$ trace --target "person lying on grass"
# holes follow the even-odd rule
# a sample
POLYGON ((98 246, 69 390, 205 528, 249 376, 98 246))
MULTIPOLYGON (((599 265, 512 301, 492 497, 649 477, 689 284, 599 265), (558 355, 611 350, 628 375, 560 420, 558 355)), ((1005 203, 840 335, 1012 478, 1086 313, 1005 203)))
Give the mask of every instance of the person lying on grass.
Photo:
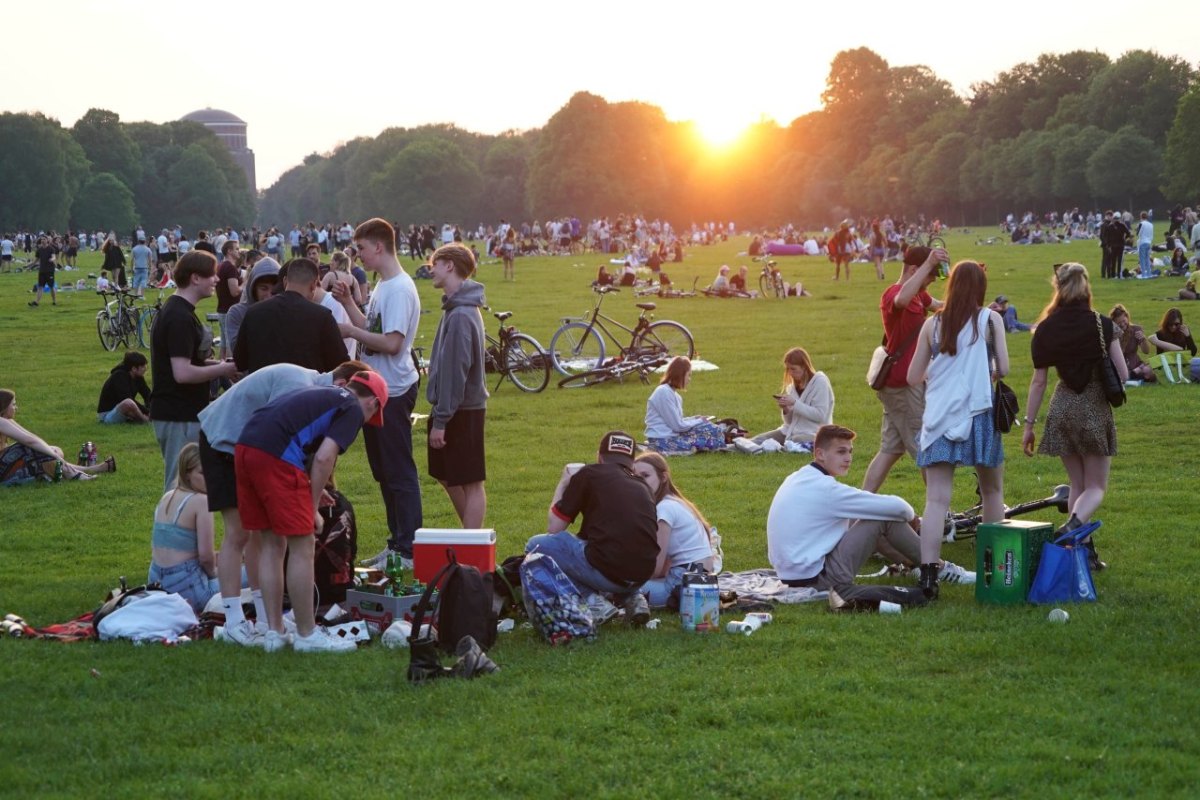
POLYGON ((15 392, 7 389, 0 389, 0 485, 16 485, 38 480, 53 481, 58 473, 65 479, 75 480, 79 479, 90 480, 98 474, 116 471, 116 458, 110 455, 104 462, 94 466, 77 466, 65 460, 61 448, 53 446, 15 421, 15 416, 18 409, 15 392))
MULTIPOLYGON (((873 494, 838 482, 851 466, 856 432, 839 425, 823 425, 816 433, 812 462, 786 477, 772 500, 767 519, 768 557, 783 584, 794 587, 809 587, 846 597, 853 594, 854 579, 865 562, 884 543, 902 555, 908 567, 920 563, 920 520, 909 503, 898 496, 873 494)), ((948 561, 940 561, 939 582, 974 584, 976 575, 948 561)))

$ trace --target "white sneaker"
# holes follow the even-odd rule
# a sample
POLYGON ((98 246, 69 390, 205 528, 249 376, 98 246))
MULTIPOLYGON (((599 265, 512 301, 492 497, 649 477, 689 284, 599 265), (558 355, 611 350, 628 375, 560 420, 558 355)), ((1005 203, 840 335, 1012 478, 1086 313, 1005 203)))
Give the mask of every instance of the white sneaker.
POLYGON ((224 629, 224 640, 246 647, 264 647, 264 635, 258 631, 255 625, 247 620, 243 620, 233 626, 227 625, 224 629))
POLYGON ((326 628, 317 626, 310 635, 306 637, 297 635, 294 640, 294 649, 298 652, 347 652, 357 650, 357 645, 353 640, 340 638, 330 634, 326 628))
POLYGON ((976 583, 976 572, 968 571, 962 567, 951 562, 945 561, 939 571, 938 578, 939 583, 963 584, 972 585, 976 583))
MULTIPOLYGON (((259 620, 254 623, 253 628, 260 636, 265 637, 267 633, 270 629, 265 620, 259 620)), ((285 615, 283 618, 285 633, 290 634, 294 634, 296 630, 296 626, 294 619, 285 615)))
POLYGON ((292 634, 280 634, 273 630, 268 630, 263 641, 263 647, 266 652, 270 653, 277 652, 293 645, 294 640, 292 634))

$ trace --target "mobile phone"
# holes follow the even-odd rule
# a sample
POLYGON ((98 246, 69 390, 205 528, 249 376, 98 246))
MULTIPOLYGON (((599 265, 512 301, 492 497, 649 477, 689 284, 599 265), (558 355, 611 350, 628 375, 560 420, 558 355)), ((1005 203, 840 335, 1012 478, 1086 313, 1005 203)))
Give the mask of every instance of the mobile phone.
POLYGON ((777 400, 781 399, 785 396, 781 394, 773 394, 772 397, 777 400))

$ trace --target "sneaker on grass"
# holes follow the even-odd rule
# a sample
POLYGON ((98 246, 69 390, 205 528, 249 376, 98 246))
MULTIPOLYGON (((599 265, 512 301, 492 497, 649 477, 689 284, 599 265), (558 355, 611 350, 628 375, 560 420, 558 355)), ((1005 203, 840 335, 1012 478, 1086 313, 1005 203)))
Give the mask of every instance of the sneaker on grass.
POLYGON ((357 645, 353 640, 339 638, 329 633, 325 627, 317 626, 307 637, 295 635, 293 647, 297 652, 349 652, 357 649, 357 645))
MULTIPOLYGON (((269 629, 265 620, 258 620, 253 623, 254 629, 260 636, 265 637, 269 629)), ((286 634, 294 634, 296 630, 296 626, 293 618, 285 615, 283 621, 286 634)))
POLYGON ((647 600, 643 594, 639 592, 635 592, 626 599, 623 605, 626 623, 635 627, 644 627, 650 618, 650 611, 647 600))
POLYGON ((271 653, 280 651, 293 645, 293 635, 288 633, 280 634, 273 630, 268 630, 263 640, 263 647, 266 652, 271 653))
POLYGON ((264 635, 258 631, 255 625, 246 619, 234 625, 228 625, 224 627, 224 636, 225 640, 241 646, 250 647, 264 647, 264 635))
POLYGON ((939 571, 938 578, 939 583, 960 584, 972 585, 976 583, 976 572, 968 571, 962 567, 949 561, 945 561, 939 571))

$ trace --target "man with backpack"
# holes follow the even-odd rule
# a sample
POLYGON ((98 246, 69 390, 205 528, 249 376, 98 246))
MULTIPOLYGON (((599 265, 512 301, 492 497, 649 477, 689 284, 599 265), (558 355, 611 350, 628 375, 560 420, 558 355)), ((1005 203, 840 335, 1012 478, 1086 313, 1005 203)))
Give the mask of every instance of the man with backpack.
POLYGON ((626 622, 640 626, 649 621, 649 606, 640 588, 653 574, 658 554, 656 505, 649 488, 632 470, 635 451, 634 438, 622 431, 609 431, 601 440, 596 463, 575 468, 569 465, 558 485, 549 511, 547 533, 531 537, 525 548, 526 555, 537 552, 550 556, 584 594, 595 592, 613 595, 614 601, 624 606, 626 622), (566 529, 580 513, 582 517, 578 537, 566 529))

